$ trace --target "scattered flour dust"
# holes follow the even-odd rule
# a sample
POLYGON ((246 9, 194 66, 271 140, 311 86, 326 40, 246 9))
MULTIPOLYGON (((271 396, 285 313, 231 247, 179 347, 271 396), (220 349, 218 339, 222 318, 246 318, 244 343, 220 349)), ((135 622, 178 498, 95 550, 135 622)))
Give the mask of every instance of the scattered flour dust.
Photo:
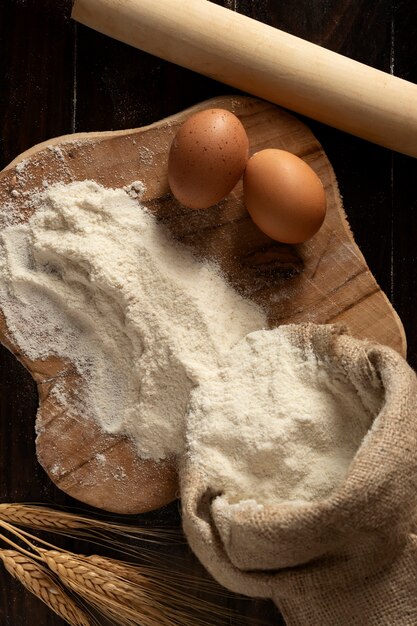
MULTIPOLYGON (((264 312, 242 298, 225 282, 215 265, 197 260, 188 249, 178 244, 137 201, 143 190, 140 184, 124 189, 108 189, 90 181, 48 186, 33 199, 37 209, 27 224, 5 222, 0 237, 0 305, 15 343, 33 360, 55 355, 72 361, 85 382, 76 398, 66 396, 66 387, 55 385, 54 394, 74 418, 80 415, 93 417, 107 433, 129 435, 136 443, 139 456, 158 459, 184 452, 205 474, 212 488, 234 505, 252 510, 268 502, 309 500, 324 497, 341 482, 381 403, 378 384, 361 393, 336 369, 293 346, 286 326, 268 332, 264 312)), ((96 455, 98 464, 106 462, 104 456, 96 455)))
MULTIPOLYGON (((200 262, 184 247, 175 242, 156 220, 128 194, 133 190, 107 189, 90 180, 67 185, 57 184, 47 187, 31 199, 37 208, 28 223, 7 226, 2 230, 0 240, 0 305, 15 343, 33 360, 55 355, 72 361, 85 382, 76 399, 67 397, 64 385, 55 385, 55 395, 73 416, 92 416, 107 433, 127 435, 135 441, 140 457, 159 459, 182 452, 184 442, 184 418, 192 388, 218 367, 227 351, 249 332, 266 326, 265 316, 258 307, 239 296, 225 281, 214 264, 200 262)), ((143 188, 136 184, 135 192, 138 196, 143 188)))

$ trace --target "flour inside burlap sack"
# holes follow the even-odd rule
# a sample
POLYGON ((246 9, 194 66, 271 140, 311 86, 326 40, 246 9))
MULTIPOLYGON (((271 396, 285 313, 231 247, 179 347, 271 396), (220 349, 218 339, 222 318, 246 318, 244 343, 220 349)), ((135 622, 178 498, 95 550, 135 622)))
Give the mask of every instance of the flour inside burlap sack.
POLYGON ((194 465, 206 475, 207 482, 216 493, 223 494, 229 504, 248 501, 264 504, 286 501, 309 501, 327 496, 335 486, 342 482, 353 458, 381 405, 382 395, 379 379, 374 376, 366 387, 356 384, 346 373, 340 363, 333 363, 330 358, 320 358, 310 347, 306 349, 291 341, 289 327, 284 326, 271 331, 259 331, 249 334, 230 351, 223 366, 193 391, 187 429, 189 455, 194 465))
POLYGON ((417 543, 416 526, 417 492, 417 380, 414 372, 397 352, 381 345, 355 339, 336 326, 306 324, 283 327, 274 332, 269 347, 276 346, 270 361, 265 357, 264 340, 269 333, 254 333, 232 350, 229 370, 220 372, 193 397, 188 452, 181 469, 183 527, 192 549, 211 574, 228 589, 250 596, 274 599, 289 626, 415 626, 417 622, 417 543), (234 450, 226 449, 220 435, 226 421, 228 432, 234 436, 234 450), (274 435, 274 446, 281 448, 278 456, 268 444, 267 433, 274 435), (262 397, 249 393, 264 380, 262 397), (220 395, 222 388, 228 392, 221 408, 220 395), (263 464, 262 446, 270 461, 263 464), (319 398, 326 410, 316 411, 319 398), (245 376, 237 380, 239 370, 245 376))

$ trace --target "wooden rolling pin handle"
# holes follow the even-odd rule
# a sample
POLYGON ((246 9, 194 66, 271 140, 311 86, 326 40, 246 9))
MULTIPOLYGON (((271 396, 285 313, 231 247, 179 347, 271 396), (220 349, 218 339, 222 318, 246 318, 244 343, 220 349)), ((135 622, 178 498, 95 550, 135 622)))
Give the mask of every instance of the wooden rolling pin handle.
POLYGON ((119 40, 155 55, 317 120, 391 149, 417 157, 417 85, 365 65, 205 0, 74 0, 72 16, 75 20, 119 40))

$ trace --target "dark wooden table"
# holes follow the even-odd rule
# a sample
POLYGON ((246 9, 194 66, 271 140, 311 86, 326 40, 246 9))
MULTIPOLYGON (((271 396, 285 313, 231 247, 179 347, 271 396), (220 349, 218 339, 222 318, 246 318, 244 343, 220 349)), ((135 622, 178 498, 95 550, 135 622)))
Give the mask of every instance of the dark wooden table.
MULTIPOLYGON (((0 168, 33 144, 65 133, 131 128, 147 124, 215 95, 233 93, 232 89, 114 41, 70 21, 71 0, 1 0, 0 8, 0 168)), ((417 161, 388 151, 314 122, 307 121, 323 145, 334 167, 352 229, 374 275, 394 305, 404 324, 409 348, 408 357, 411 364, 417 366, 417 161)), ((417 83, 417 4, 414 0, 348 0, 223 0, 218 3, 380 69, 417 83)), ((54 487, 35 460, 34 421, 37 404, 36 388, 28 375, 7 350, 0 348, 0 500, 4 502, 37 502, 53 504, 77 505, 54 487)), ((0 569, 0 626, 57 626, 64 623, 0 569)), ((261 617, 266 625, 283 623, 271 602, 218 599, 243 615, 261 617)), ((177 503, 165 509, 144 517, 146 522, 180 525, 177 503)), ((187 553, 189 571, 201 571, 194 557, 187 553)), ((241 617, 229 620, 231 626, 241 625, 241 617)), ((68 540, 66 545, 70 550, 75 545, 68 540)))

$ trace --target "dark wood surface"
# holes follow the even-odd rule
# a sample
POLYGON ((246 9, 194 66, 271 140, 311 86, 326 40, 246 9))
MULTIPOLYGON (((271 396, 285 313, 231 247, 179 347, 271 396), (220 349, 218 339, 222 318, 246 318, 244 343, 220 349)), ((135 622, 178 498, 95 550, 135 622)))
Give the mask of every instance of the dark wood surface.
MULTIPOLYGON (((139 127, 181 110, 194 103, 216 95, 233 93, 232 89, 114 41, 74 23, 69 18, 72 0, 3 0, 0 4, 0 168, 33 144, 65 133, 139 127)), ((417 161, 391 152, 317 123, 307 121, 323 145, 335 169, 347 214, 357 241, 374 275, 394 305, 404 324, 409 347, 408 360, 417 367, 417 195, 415 191, 417 176, 417 161)), ((383 70, 417 83, 417 5, 414 0, 295 0, 287 3, 275 0, 224 0, 218 3, 383 70)), ((54 487, 35 460, 34 423, 37 401, 35 386, 25 371, 5 349, 0 349, 0 500, 4 502, 37 502, 77 506, 54 487)), ((57 626, 64 623, 0 569, 0 626, 6 626, 57 626)), ((235 598, 221 599, 217 601, 236 609, 240 615, 257 616, 267 625, 283 623, 272 603, 235 598)), ((143 517, 144 522, 180 526, 178 506, 174 504, 165 509, 143 517)), ((183 548, 188 570, 202 573, 198 562, 183 548)), ((243 622, 238 615, 229 625, 238 626, 243 622)), ((80 549, 79 545, 66 541, 67 548, 80 549)))

